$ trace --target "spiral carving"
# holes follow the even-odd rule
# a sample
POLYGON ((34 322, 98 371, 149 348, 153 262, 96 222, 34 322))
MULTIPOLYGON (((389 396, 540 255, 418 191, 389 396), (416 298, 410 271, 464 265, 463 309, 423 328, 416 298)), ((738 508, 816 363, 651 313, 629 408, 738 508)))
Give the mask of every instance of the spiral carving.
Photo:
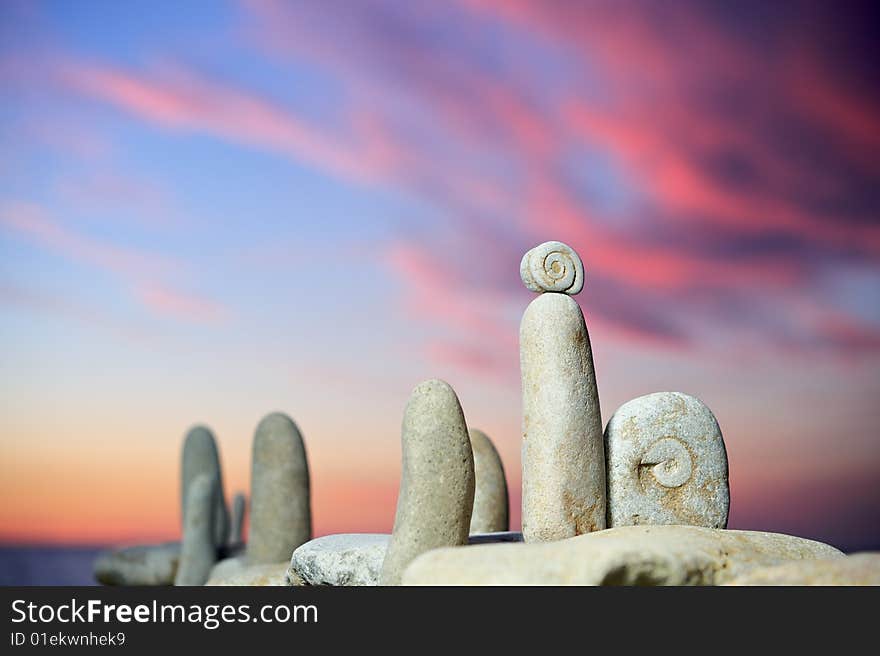
POLYGON ((566 244, 556 241, 548 241, 533 248, 526 253, 521 262, 520 272, 522 280, 527 288, 538 293, 547 292, 557 292, 575 295, 582 290, 584 282, 584 271, 582 261, 576 252, 566 244))
POLYGON ((646 451, 641 461, 641 466, 650 466, 652 474, 659 484, 668 488, 680 487, 690 480, 693 468, 692 457, 685 445, 678 439, 667 437, 656 441, 646 451))

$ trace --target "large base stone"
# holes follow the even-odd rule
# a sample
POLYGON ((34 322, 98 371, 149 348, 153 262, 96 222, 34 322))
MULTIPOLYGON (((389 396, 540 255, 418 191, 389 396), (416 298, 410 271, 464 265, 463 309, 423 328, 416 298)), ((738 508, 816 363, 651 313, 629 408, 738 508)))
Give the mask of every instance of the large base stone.
POLYGON ((416 558, 404 572, 403 583, 413 585, 712 585, 728 582, 751 569, 807 559, 839 557, 842 553, 829 545, 788 535, 748 531, 739 531, 675 525, 669 526, 628 526, 604 530, 550 543, 496 544, 437 549, 416 558))
POLYGON ((756 568, 730 581, 727 585, 754 585, 767 586, 771 585, 820 586, 880 586, 880 552, 854 554, 843 558, 806 560, 769 567, 756 568))

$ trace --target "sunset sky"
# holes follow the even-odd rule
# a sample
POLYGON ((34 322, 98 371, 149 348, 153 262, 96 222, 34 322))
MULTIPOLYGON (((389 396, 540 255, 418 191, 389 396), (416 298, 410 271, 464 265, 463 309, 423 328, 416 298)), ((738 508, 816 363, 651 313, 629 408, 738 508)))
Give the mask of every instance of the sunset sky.
POLYGON ((698 396, 715 412, 724 434, 731 468, 731 527, 789 532, 852 549, 880 546, 880 97, 875 66, 877 21, 854 3, 811 2, 459 0, 444 2, 329 1, 45 2, 3 0, 0 11, 0 542, 109 544, 174 538, 179 532, 179 452, 184 433, 195 422, 210 425, 220 442, 227 496, 249 488, 251 439, 260 417, 276 409, 288 413, 301 427, 310 460, 315 533, 391 530, 397 493, 402 412, 410 390, 423 378, 443 377, 457 390, 468 422, 494 439, 508 472, 514 529, 519 527, 520 454, 519 319, 532 296, 519 281, 519 259, 529 247, 550 239, 568 242, 584 259, 587 284, 578 299, 591 334, 604 421, 624 401, 649 392, 673 389, 698 396))

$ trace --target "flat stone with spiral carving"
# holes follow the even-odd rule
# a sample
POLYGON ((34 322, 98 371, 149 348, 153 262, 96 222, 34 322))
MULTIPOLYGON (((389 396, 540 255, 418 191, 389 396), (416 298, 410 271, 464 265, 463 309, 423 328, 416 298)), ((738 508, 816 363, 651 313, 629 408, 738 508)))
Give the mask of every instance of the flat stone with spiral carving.
POLYGON ((607 518, 609 527, 644 524, 674 524, 721 528, 726 527, 729 507, 728 462, 720 428, 711 410, 697 398, 677 392, 662 392, 639 397, 623 404, 610 419, 605 431, 605 450, 607 461, 607 518))

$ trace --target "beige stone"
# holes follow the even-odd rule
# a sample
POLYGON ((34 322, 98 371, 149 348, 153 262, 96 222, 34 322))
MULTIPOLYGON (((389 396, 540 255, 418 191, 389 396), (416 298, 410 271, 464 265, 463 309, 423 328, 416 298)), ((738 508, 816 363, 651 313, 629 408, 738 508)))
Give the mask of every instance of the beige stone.
POLYGON ((866 552, 851 555, 841 558, 806 560, 752 569, 728 582, 729 585, 788 586, 880 586, 880 552, 866 552))
POLYGON ((188 497, 189 486, 194 479, 201 474, 206 474, 217 478, 219 489, 219 494, 215 500, 213 525, 215 531, 214 540, 215 546, 220 547, 226 543, 228 533, 229 517, 223 493, 223 481, 218 449, 213 433, 206 426, 195 426, 187 432, 184 442, 182 457, 181 491, 182 523, 186 524, 186 501, 188 497))
POLYGON ((214 511, 220 483, 215 476, 204 473, 195 477, 189 484, 182 544, 179 564, 174 583, 177 586, 200 586, 206 582, 217 558, 217 548, 214 542, 215 536, 214 511))
POLYGON ((302 437, 296 424, 284 414, 272 413, 263 419, 257 427, 253 444, 252 463, 250 526, 246 557, 249 564, 288 562, 293 551, 311 538, 310 484, 308 463, 302 437))
POLYGON ((689 526, 626 526, 591 533, 551 543, 497 544, 438 549, 422 555, 413 561, 404 573, 403 584, 452 585, 713 585, 727 582, 754 568, 807 559, 840 557, 842 553, 829 545, 788 535, 748 531, 738 531, 689 526))
POLYGON ((218 584, 218 581, 226 580, 246 567, 247 563, 243 555, 239 555, 222 559, 215 563, 210 572, 206 585, 218 584))
POLYGON ((287 586, 291 584, 287 576, 288 563, 274 563, 251 565, 244 565, 236 569, 227 572, 221 576, 214 576, 205 584, 211 586, 287 586))
POLYGON ((473 456, 464 416, 457 396, 448 384, 439 380, 429 380, 420 384, 413 390, 405 410, 402 429, 402 475, 392 536, 380 574, 380 585, 398 585, 404 568, 419 554, 439 547, 467 544, 473 506, 475 481, 473 456))
POLYGON ((500 456, 489 438, 484 432, 477 429, 470 429, 469 434, 473 453, 475 476, 475 495, 470 527, 470 534, 481 533, 503 532, 509 530, 509 512, 508 493, 504 471, 500 456))
POLYGON ((582 290, 584 282, 584 271, 582 261, 576 252, 566 244, 556 241, 548 241, 537 246, 528 251, 521 260, 520 268, 521 278, 526 287, 532 291, 539 293, 546 292, 555 292, 576 295, 582 290))
POLYGON ((589 337, 581 309, 572 297, 558 293, 546 293, 533 300, 526 310, 521 322, 520 343, 523 403, 522 480, 522 526, 526 542, 557 540, 605 528, 606 516, 605 462, 601 415, 589 337))
POLYGON ((697 398, 677 392, 662 392, 639 397, 623 404, 610 419, 605 431, 605 453, 607 461, 607 518, 609 527, 643 524, 692 525, 723 529, 727 523, 729 505, 728 462, 721 430, 711 410, 697 398))

